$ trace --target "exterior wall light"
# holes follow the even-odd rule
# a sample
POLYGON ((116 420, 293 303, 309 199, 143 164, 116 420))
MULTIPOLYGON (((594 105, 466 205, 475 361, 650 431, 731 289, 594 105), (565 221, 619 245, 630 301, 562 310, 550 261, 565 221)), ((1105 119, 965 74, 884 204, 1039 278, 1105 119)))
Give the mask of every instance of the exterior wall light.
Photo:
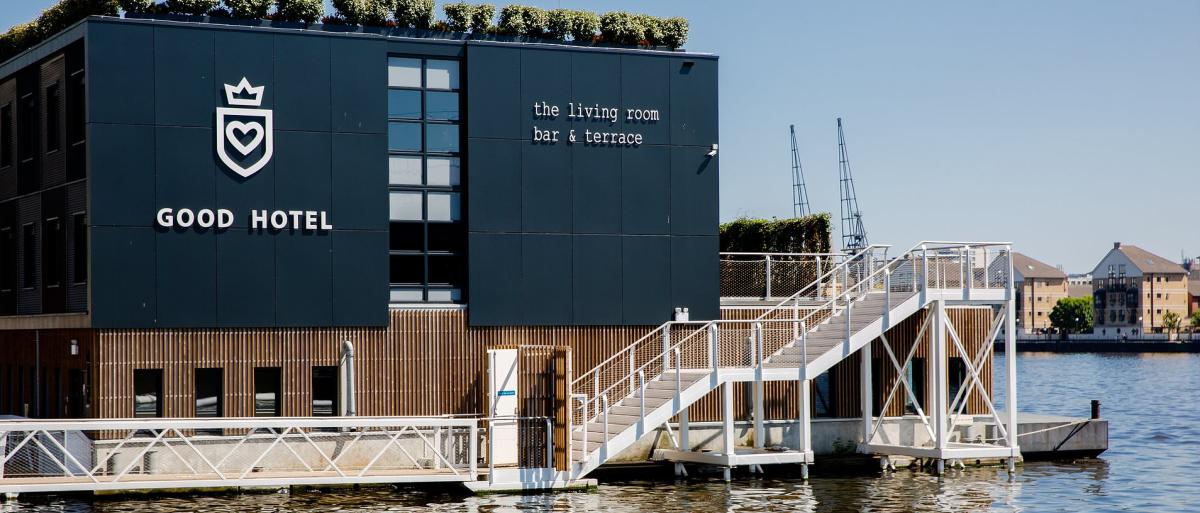
POLYGON ((707 157, 713 157, 717 156, 718 152, 718 144, 715 143, 711 145, 711 149, 706 154, 707 157))
POLYGON ((75 338, 70 341, 70 355, 75 356, 79 355, 79 347, 78 342, 75 338))

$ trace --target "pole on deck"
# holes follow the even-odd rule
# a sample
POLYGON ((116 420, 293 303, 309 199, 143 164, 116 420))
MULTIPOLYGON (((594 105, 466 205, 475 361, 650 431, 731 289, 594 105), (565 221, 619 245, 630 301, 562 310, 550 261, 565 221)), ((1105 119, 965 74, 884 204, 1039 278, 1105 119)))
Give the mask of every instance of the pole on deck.
POLYGON ((1007 246, 1006 251, 1008 262, 1006 299, 1007 297, 1005 327, 1005 361, 1006 367, 1005 374, 1007 421, 1007 443, 1011 451, 1008 467, 1010 473, 1015 472, 1015 459, 1019 452, 1017 438, 1018 430, 1017 407, 1016 331, 1015 322, 1015 301, 1012 256, 1011 246, 1007 246))

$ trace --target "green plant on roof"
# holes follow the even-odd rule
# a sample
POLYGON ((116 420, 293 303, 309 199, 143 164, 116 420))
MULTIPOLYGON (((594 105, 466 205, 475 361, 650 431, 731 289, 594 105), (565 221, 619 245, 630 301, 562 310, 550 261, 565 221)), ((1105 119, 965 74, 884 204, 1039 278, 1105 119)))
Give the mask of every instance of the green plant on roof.
POLYGON ((273 3, 273 0, 224 0, 224 4, 229 10, 231 15, 236 18, 255 19, 260 19, 265 17, 273 3))
POLYGON ((410 28, 428 29, 434 24, 434 0, 397 0, 395 7, 395 20, 398 26, 410 28))
POLYGON ((324 4, 323 0, 278 0, 277 5, 277 17, 284 21, 301 21, 305 23, 311 24, 322 19, 324 15, 324 4))

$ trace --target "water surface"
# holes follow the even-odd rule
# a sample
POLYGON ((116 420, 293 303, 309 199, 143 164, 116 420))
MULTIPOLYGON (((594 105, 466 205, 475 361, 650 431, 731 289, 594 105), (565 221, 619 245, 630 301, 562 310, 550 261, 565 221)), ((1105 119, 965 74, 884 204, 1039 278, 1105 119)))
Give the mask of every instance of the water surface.
MULTIPOLYGON (((549 511, 559 512, 822 511, 1075 511, 1200 512, 1197 456, 1200 452, 1200 354, 1071 354, 1023 353, 1018 356, 1020 411, 1087 417, 1091 398, 1101 400, 1103 416, 1110 421, 1110 450, 1099 458, 1025 463, 1012 478, 1001 468, 992 467, 951 470, 942 478, 918 471, 849 473, 817 472, 807 484, 787 472, 769 467, 766 479, 740 476, 729 485, 713 477, 696 477, 686 480, 603 482, 597 491, 516 496, 465 496, 458 487, 377 489, 337 492, 308 492, 289 494, 204 495, 90 500, 70 497, 22 497, 22 501, 0 504, 0 512, 53 511, 92 513, 260 512, 264 513, 422 511, 466 512, 549 511)), ((996 388, 1003 397, 1002 377, 998 371, 996 388)), ((998 356, 997 369, 1003 369, 1003 356, 998 356)))

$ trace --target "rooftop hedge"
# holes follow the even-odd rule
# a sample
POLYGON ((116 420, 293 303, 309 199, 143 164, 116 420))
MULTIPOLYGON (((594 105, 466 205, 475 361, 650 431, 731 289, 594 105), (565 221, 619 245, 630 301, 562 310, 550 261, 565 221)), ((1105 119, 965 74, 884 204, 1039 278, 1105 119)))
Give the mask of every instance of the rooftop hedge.
POLYGON ((610 12, 599 15, 593 12, 568 9, 546 9, 518 4, 507 5, 498 10, 494 4, 447 3, 442 6, 443 19, 437 19, 434 0, 332 0, 336 13, 326 15, 323 0, 122 0, 61 0, 47 9, 34 21, 14 26, 0 36, 0 62, 5 61, 90 15, 116 16, 121 12, 143 15, 165 14, 186 15, 204 15, 254 20, 263 19, 299 22, 410 28, 462 33, 478 36, 500 35, 579 43, 679 48, 687 42, 689 21, 681 17, 663 18, 621 11, 610 12))
POLYGON ((720 225, 720 238, 719 243, 721 252, 818 253, 830 253, 831 218, 827 212, 797 218, 781 219, 762 219, 742 218, 720 225))

